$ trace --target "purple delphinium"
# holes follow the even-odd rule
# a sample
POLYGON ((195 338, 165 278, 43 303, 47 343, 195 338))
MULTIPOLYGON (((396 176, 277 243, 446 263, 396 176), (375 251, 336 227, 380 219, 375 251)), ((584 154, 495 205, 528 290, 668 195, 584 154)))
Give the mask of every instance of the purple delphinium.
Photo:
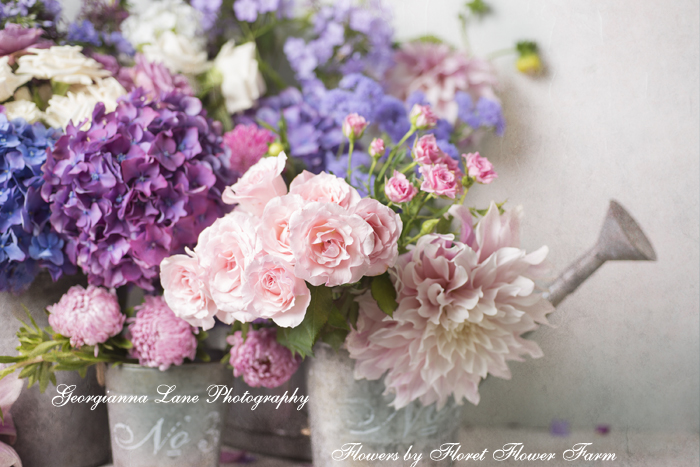
POLYGON ((56 129, 46 129, 40 122, 30 125, 20 118, 9 122, 4 114, 0 114, 0 291, 23 292, 31 283, 41 268, 47 269, 56 281, 63 273, 75 273, 75 268, 64 256, 64 241, 51 226, 49 205, 41 198, 40 191, 44 182, 42 175, 42 167, 47 157, 47 150, 53 147, 60 134, 56 129))
POLYGON ((57 0, 4 0, 0 7, 0 27, 4 27, 8 23, 16 23, 28 27, 33 27, 41 28, 46 32, 45 36, 50 39, 55 39, 57 35, 56 27, 61 11, 61 3, 57 0))
POLYGON ((286 9, 288 9, 288 5, 279 5, 285 3, 284 1, 276 0, 236 0, 233 5, 234 12, 238 20, 252 23, 256 21, 259 15, 276 11, 282 6, 286 9))
POLYGON ((70 261, 82 268, 91 284, 115 287, 131 283, 152 291, 161 259, 195 244, 199 233, 226 212, 220 196, 223 188, 233 181, 225 164, 220 125, 207 118, 199 99, 176 92, 161 93, 159 99, 150 100, 139 87, 123 98, 114 112, 106 113, 102 103, 95 107, 90 128, 83 132, 71 124, 49 153, 44 168, 44 184, 41 194, 51 205, 51 224, 67 239, 66 252, 70 261))
POLYGON ((100 46, 102 42, 100 35, 96 30, 93 24, 87 20, 72 22, 68 27, 67 36, 67 40, 71 42, 76 42, 96 46, 100 46))
POLYGON ((202 14, 201 26, 205 31, 209 31, 215 24, 222 4, 222 0, 191 0, 191 6, 197 10, 202 14))
MULTIPOLYGON (((393 33, 386 10, 382 6, 380 0, 375 0, 360 6, 353 6, 350 1, 342 0, 329 5, 320 5, 318 1, 311 2, 315 10, 312 19, 314 36, 307 41, 299 38, 290 37, 285 44, 284 51, 297 79, 301 82, 316 78, 316 71, 320 71, 319 76, 341 76, 353 73, 364 73, 378 79, 382 79, 385 73, 392 65, 393 49, 392 51, 393 33)), ((237 3, 243 1, 252 3, 254 0, 238 0, 237 3)))

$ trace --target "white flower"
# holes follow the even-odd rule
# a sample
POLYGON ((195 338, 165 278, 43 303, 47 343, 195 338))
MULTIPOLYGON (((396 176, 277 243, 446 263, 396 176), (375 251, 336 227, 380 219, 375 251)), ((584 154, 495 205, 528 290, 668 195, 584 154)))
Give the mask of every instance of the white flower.
POLYGON ((113 77, 98 81, 95 85, 76 87, 68 92, 66 96, 55 95, 49 100, 44 119, 48 125, 65 129, 71 121, 75 124, 86 121, 81 128, 85 129, 90 123, 94 107, 100 102, 104 103, 107 112, 115 111, 117 104, 117 99, 127 92, 113 77))
POLYGON ((264 94, 266 90, 265 83, 259 69, 258 63, 256 59, 256 47, 254 41, 235 47, 234 41, 228 41, 221 49, 215 60, 215 66, 222 75, 223 79, 221 86, 222 93, 226 101, 226 108, 229 113, 234 113, 251 108, 259 97, 264 94))
POLYGON ((191 76, 203 73, 208 68, 207 55, 204 49, 204 44, 201 38, 191 38, 177 34, 171 31, 165 31, 152 43, 143 46, 143 55, 151 62, 162 62, 172 73, 180 73, 191 76))
POLYGON ((29 123, 35 123, 43 118, 43 112, 38 108, 34 102, 27 100, 16 100, 14 101, 3 104, 5 108, 7 117, 9 120, 13 120, 20 117, 29 123))
POLYGON ((16 89, 31 79, 31 76, 12 73, 12 69, 9 65, 9 56, 5 56, 0 58, 0 102, 3 102, 13 96, 16 89))
POLYGON ((27 50, 32 53, 18 58, 19 67, 17 73, 23 73, 39 79, 50 79, 54 81, 63 83, 89 85, 98 79, 110 76, 110 72, 103 69, 102 65, 93 59, 87 57, 81 53, 83 47, 77 46, 54 46, 47 49, 41 49, 31 48, 27 50))
POLYGON ((204 72, 208 67, 205 46, 205 40, 201 33, 201 13, 182 0, 157 0, 155 1, 141 1, 136 4, 130 15, 121 25, 123 35, 131 42, 134 47, 141 48, 148 60, 152 62, 162 62, 172 73, 183 73, 189 75, 194 75, 204 72))

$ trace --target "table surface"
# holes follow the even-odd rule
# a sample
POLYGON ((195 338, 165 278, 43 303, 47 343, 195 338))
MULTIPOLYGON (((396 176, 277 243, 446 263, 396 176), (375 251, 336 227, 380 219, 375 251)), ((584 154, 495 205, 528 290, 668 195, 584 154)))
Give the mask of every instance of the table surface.
MULTIPOLYGON (((461 452, 480 452, 488 448, 488 453, 478 465, 486 466, 520 465, 524 463, 509 459, 505 462, 495 461, 492 456, 494 451, 501 449, 508 443, 523 443, 523 453, 555 453, 555 457, 552 461, 523 462, 529 465, 546 465, 550 467, 566 466, 571 467, 593 466, 610 464, 617 467, 697 467, 700 463, 700 437, 698 433, 652 433, 611 430, 607 435, 601 435, 591 431, 575 430, 565 436, 555 436, 543 430, 496 428, 465 428, 460 433, 461 452), (562 453, 578 443, 592 443, 588 452, 615 453, 616 457, 614 462, 588 462, 584 460, 566 461, 562 459, 562 453)), ((246 464, 239 463, 221 464, 221 467, 234 467, 244 465, 255 467, 311 467, 308 463, 273 458, 252 452, 246 464)), ((359 465, 357 462, 337 462, 338 467, 359 465)), ((398 467, 409 464, 399 460, 394 464, 398 467)), ((463 464, 457 461, 455 465, 463 464)))

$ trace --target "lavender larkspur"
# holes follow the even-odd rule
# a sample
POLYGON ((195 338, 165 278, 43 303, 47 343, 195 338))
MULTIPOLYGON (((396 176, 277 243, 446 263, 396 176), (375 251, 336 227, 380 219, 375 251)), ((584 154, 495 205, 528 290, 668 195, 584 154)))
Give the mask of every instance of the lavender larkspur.
POLYGON ((91 284, 112 287, 133 284, 151 291, 162 259, 195 244, 199 233, 226 212, 221 200, 222 189, 232 181, 225 163, 220 126, 208 119, 199 99, 176 92, 161 93, 160 99, 149 100, 142 89, 137 89, 123 98, 114 112, 106 113, 102 103, 95 107, 91 126, 85 132, 70 124, 64 136, 57 141, 55 149, 49 152, 44 170, 43 198, 50 203, 52 224, 67 240, 66 252, 70 260, 86 273, 91 284))
POLYGON ((55 281, 64 273, 73 273, 75 269, 64 256, 64 241, 51 226, 49 222, 50 213, 48 204, 41 198, 40 191, 44 182, 41 168, 46 160, 46 151, 53 147, 60 134, 57 130, 47 129, 40 123, 30 125, 20 118, 9 122, 6 116, 0 113, 0 291, 9 291, 19 293, 25 291, 41 268, 47 269, 55 281))

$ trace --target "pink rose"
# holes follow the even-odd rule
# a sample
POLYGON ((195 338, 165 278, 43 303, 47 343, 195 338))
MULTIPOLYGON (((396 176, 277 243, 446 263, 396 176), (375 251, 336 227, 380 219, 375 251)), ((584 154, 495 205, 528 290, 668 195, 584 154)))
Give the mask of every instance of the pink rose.
POLYGON ((390 201, 397 204, 406 203, 410 202, 419 190, 407 179, 405 175, 395 170, 392 178, 387 181, 385 185, 385 194, 390 201))
POLYGON ((299 194, 306 202, 312 202, 316 201, 337 204, 347 209, 351 209, 358 203, 361 198, 356 189, 351 186, 343 179, 333 175, 323 172, 317 175, 304 171, 293 180, 290 185, 290 194, 299 194))
POLYGON ((435 137, 432 133, 419 138, 413 150, 414 159, 421 165, 446 164, 450 170, 457 171, 459 167, 459 162, 453 159, 439 148, 435 137))
POLYGON ((343 134, 349 139, 353 141, 360 138, 363 134, 368 124, 365 118, 361 116, 356 113, 353 113, 346 116, 343 122, 342 129, 343 134))
POLYGON ((461 181, 457 174, 453 171, 445 164, 424 165, 420 169, 423 176, 423 181, 421 185, 421 190, 430 193, 434 193, 439 196, 445 196, 454 199, 457 193, 461 192, 462 188, 461 181))
POLYGON ((246 311, 250 299, 244 295, 244 287, 247 277, 245 269, 261 252, 260 242, 256 234, 257 226, 259 222, 256 218, 238 211, 234 211, 222 218, 216 220, 213 225, 204 230, 200 235, 198 243, 195 250, 202 268, 206 271, 209 290, 218 310, 217 317, 229 325, 235 320, 246 322, 251 321, 256 318, 246 311))
POLYGON ((410 112, 409 117, 412 125, 419 130, 424 130, 434 128, 437 123, 438 118, 433 112, 429 105, 425 105, 415 104, 410 112))
POLYGON ((316 286, 324 284, 330 287, 358 281, 368 270, 370 261, 369 257, 374 250, 374 237, 372 227, 359 216, 351 213, 342 207, 331 203, 312 202, 293 214, 289 222, 290 236, 290 244, 296 260, 295 273, 298 277, 316 286))
POLYGON ((253 261, 246 270, 247 281, 245 293, 250 301, 248 311, 258 318, 265 318, 272 319, 279 327, 297 327, 303 320, 311 298, 310 292, 305 282, 294 275, 294 267, 289 263, 278 257, 267 255, 253 261))
POLYGON ((265 253, 277 256, 285 260, 293 265, 295 262, 293 251, 292 253, 289 242, 289 220, 293 213, 303 208, 306 203, 301 196, 294 194, 290 194, 272 199, 267 205, 263 213, 260 225, 258 228, 258 234, 262 242, 262 247, 265 253))
POLYGON ((287 193, 287 188, 281 174, 285 167, 287 158, 285 153, 281 153, 276 157, 269 157, 261 159, 254 165, 233 185, 225 189, 222 198, 226 204, 238 204, 238 210, 261 217, 266 204, 272 199, 287 193))
POLYGON ((386 149, 384 140, 380 138, 374 138, 370 144, 369 149, 369 153, 371 157, 376 158, 381 158, 385 153, 386 149))
POLYGON ((481 157, 478 152, 461 155, 465 158, 465 163, 469 176, 475 178, 477 182, 484 184, 490 184, 497 176, 493 166, 486 157, 481 157))
POLYGON ((364 198, 358 204, 354 212, 367 222, 373 230, 374 242, 374 248, 369 256, 370 264, 369 268, 364 274, 368 276, 374 276, 382 274, 390 267, 394 266, 398 255, 398 240, 402 231, 402 222, 400 216, 390 208, 371 198, 364 198))
POLYGON ((165 301, 175 315, 184 320, 192 326, 201 327, 205 330, 212 328, 215 324, 214 317, 217 311, 216 305, 212 299, 206 283, 205 272, 200 266, 196 257, 181 254, 165 258, 160 265, 160 278, 163 289, 165 301))

